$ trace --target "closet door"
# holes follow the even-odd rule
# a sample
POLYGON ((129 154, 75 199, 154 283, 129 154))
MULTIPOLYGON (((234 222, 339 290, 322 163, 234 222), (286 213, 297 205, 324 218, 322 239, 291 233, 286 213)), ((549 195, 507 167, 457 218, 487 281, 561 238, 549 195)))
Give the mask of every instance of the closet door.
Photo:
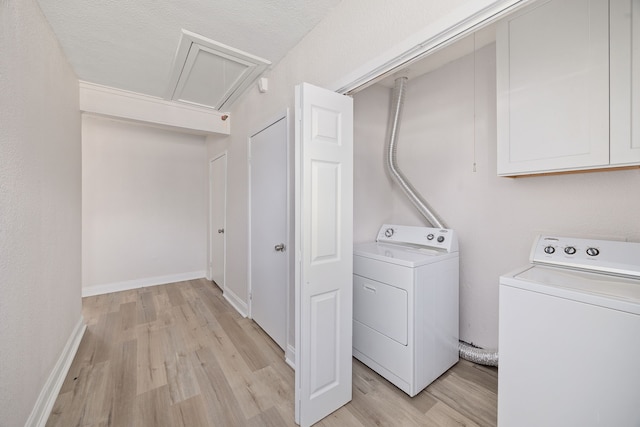
POLYGON ((310 426, 351 400, 352 395, 353 241, 353 103, 352 98, 304 83, 296 87, 296 155, 295 196, 296 284, 295 311, 296 327, 296 394, 295 407, 296 421, 303 427, 310 426))
POLYGON ((640 0, 611 0, 610 9, 610 39, 611 105, 611 165, 636 164, 640 162, 640 0))
POLYGON ((603 166, 609 163, 608 0, 552 0, 536 4, 504 19, 498 26, 496 47, 497 61, 498 139, 498 175, 513 175, 603 166))

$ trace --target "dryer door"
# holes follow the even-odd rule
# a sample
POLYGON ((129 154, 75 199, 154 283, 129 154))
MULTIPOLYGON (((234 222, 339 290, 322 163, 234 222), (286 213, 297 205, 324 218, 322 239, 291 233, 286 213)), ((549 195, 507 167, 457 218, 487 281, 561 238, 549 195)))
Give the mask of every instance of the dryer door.
POLYGON ((353 286, 353 319, 365 325, 403 345, 408 345, 408 298, 407 291, 387 284, 369 279, 358 275, 354 275, 353 286))

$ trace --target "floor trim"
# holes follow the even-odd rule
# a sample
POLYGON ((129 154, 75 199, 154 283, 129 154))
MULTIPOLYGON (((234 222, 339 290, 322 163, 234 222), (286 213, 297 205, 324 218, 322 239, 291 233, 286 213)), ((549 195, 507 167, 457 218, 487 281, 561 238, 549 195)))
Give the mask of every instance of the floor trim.
POLYGON ((295 370, 295 347, 294 347, 290 344, 288 344, 287 347, 285 354, 285 361, 289 366, 295 370))
POLYGON ((205 277, 206 273, 203 269, 202 271, 198 271, 162 276, 151 277, 113 283, 83 287, 82 292, 82 297, 94 296, 109 293, 141 288, 178 282, 203 278, 205 277))
POLYGON ((248 315, 248 307, 246 303, 240 299, 237 295, 227 288, 223 289, 223 296, 233 307, 239 313, 246 318, 248 315))
POLYGON ((25 425, 27 427, 38 427, 45 426, 66 376, 69 370, 86 329, 86 326, 81 315, 51 373, 42 389, 34 407, 25 425))

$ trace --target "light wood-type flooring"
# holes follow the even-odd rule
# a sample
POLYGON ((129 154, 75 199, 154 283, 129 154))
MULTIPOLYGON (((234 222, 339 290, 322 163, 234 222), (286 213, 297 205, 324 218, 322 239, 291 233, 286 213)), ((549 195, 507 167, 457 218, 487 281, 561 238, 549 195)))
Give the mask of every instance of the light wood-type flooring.
MULTIPOLYGON (((251 320, 242 317, 228 304, 215 284, 202 279, 84 298, 83 314, 88 327, 46 426, 137 426, 141 427, 256 426, 294 426, 294 371, 285 363, 283 351, 251 320)), ((353 400, 316 425, 323 426, 494 426, 496 422, 497 395, 497 370, 462 361, 412 399, 354 358, 353 363, 353 400)))

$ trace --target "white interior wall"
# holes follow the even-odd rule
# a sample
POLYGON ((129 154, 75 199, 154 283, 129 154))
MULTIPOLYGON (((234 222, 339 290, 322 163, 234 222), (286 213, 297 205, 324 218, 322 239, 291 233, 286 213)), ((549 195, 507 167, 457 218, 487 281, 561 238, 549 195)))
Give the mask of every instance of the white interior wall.
MULTIPOLYGON (((498 292, 499 276, 527 263, 531 245, 537 233, 621 239, 640 241, 640 198, 633 197, 640 185, 640 170, 617 171, 520 178, 500 178, 496 174, 495 44, 477 51, 475 82, 475 130, 474 125, 474 71, 473 55, 466 56, 428 74, 409 81, 398 143, 398 163, 405 174, 451 228, 459 234, 461 271, 460 317, 461 339, 488 348, 498 348, 498 292)), ((378 85, 355 95, 356 126, 355 141, 356 153, 366 146, 378 154, 356 157, 355 191, 367 195, 356 198, 356 211, 370 216, 366 222, 356 221, 356 235, 366 240, 375 238, 375 225, 389 220, 389 213, 379 208, 390 199, 387 189, 390 179, 380 163, 386 136, 386 120, 381 119, 381 105, 389 112, 390 89, 378 85), (374 182, 383 189, 379 192, 369 190, 374 182)), ((426 225, 398 187, 392 188, 393 212, 390 218, 392 222, 410 225, 426 225)))
POLYGON ((374 85, 366 90, 359 93, 354 98, 354 242, 372 241, 383 223, 390 223, 394 219, 393 186, 392 182, 384 172, 386 167, 384 148, 391 96, 391 91, 387 88, 380 85, 374 85), (360 108, 364 104, 368 108, 360 108))
POLYGON ((190 279, 205 276, 207 237, 207 165, 205 137, 175 132, 140 124, 84 115, 82 121, 82 232, 83 251, 82 260, 83 294, 91 294, 190 279))
POLYGON ((0 426, 20 426, 25 424, 43 388, 81 316, 81 192, 80 115, 78 107, 78 82, 35 0, 0 2, 0 145, 0 344, 0 426))
MULTIPOLYGON (((251 133, 258 130, 276 115, 281 114, 289 107, 294 112, 294 86, 304 81, 320 86, 335 89, 371 70, 372 64, 391 59, 402 52, 450 27, 496 1, 492 0, 455 0, 444 2, 436 0, 404 0, 401 7, 395 3, 384 0, 343 0, 282 60, 267 73, 269 80, 269 91, 262 95, 254 85, 231 109, 232 133, 228 138, 210 137, 208 146, 210 159, 224 150, 228 150, 228 178, 227 267, 226 286, 228 291, 247 303, 248 205, 247 139, 251 133)), ((294 330, 292 322, 289 326, 289 343, 293 343, 294 330)), ((294 140, 293 124, 291 120, 291 144, 294 140)))

